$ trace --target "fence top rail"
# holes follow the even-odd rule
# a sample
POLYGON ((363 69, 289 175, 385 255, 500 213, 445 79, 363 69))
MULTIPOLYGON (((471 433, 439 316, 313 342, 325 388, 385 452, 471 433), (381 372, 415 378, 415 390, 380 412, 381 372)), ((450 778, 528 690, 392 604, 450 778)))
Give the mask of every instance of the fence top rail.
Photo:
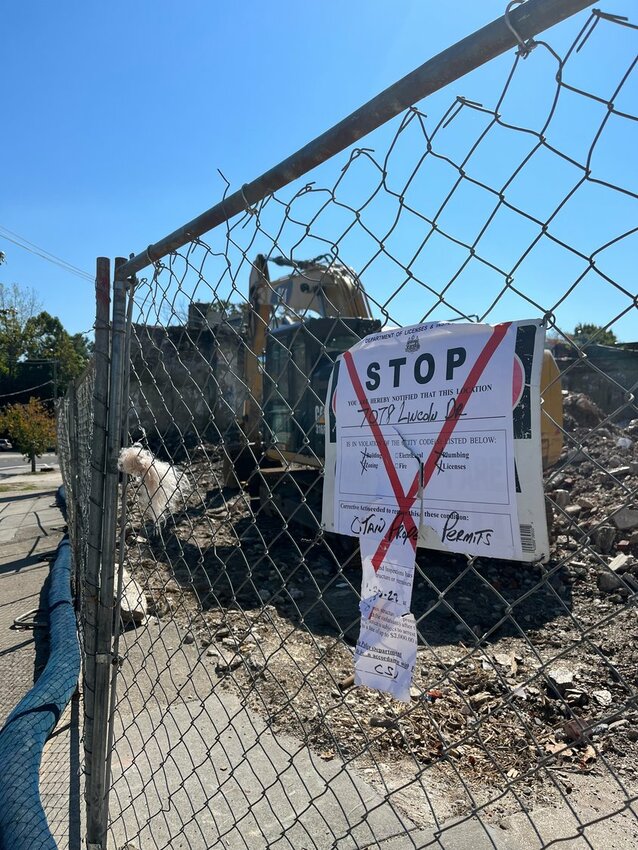
POLYGON ((127 278, 256 204, 269 195, 315 168, 424 98, 517 45, 523 47, 525 42, 541 32, 593 4, 593 0, 528 0, 521 5, 510 8, 523 0, 514 0, 503 15, 430 59, 280 163, 197 217, 133 257, 118 268, 118 277, 127 278))

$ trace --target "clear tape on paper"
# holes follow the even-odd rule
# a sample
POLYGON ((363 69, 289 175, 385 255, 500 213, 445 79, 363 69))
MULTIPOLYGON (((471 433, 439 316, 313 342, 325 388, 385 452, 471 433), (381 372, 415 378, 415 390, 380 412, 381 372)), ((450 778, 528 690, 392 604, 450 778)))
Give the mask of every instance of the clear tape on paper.
POLYGON ((415 667, 417 648, 416 625, 413 614, 396 616, 388 610, 381 607, 374 607, 368 618, 362 617, 360 634, 355 653, 355 684, 368 686, 388 693, 405 703, 410 701, 410 691, 415 667))

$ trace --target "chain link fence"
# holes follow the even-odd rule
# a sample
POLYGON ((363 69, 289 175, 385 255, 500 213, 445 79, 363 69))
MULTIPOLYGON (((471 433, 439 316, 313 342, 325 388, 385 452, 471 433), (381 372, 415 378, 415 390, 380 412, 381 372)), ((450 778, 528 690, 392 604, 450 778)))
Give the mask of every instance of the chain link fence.
POLYGON ((102 497, 101 490, 95 491, 92 476, 92 463, 94 447, 94 435, 99 435, 95 420, 95 412, 98 405, 96 398, 96 360, 90 362, 83 374, 71 383, 65 397, 58 400, 56 407, 57 433, 57 450, 63 482, 64 496, 63 502, 72 556, 71 580, 80 644, 82 649, 81 688, 84 698, 84 716, 80 725, 84 739, 83 773, 91 775, 92 721, 95 689, 94 682, 94 645, 96 624, 94 611, 97 581, 89 567, 90 511, 94 512, 93 522, 95 523, 95 507, 101 512, 102 497))
POLYGON ((102 580, 92 583, 83 570, 92 636, 85 654, 99 680, 85 678, 86 715, 96 722, 84 733, 96 765, 88 790, 89 847, 632 847, 637 835, 638 346, 608 344, 636 333, 637 303, 631 268, 636 238, 635 144, 636 26, 599 10, 563 23, 548 40, 521 37, 522 18, 506 20, 519 48, 464 79, 467 96, 451 97, 448 88, 428 99, 428 115, 413 105, 339 160, 316 165, 309 180, 253 197, 253 183, 241 191, 243 213, 233 217, 234 193, 220 226, 198 236, 186 225, 161 256, 149 247, 145 259, 117 262, 107 423, 103 397, 91 390, 89 378, 66 401, 75 436, 64 438, 66 487, 75 494, 73 548, 80 565, 91 560, 91 539, 101 541, 102 580), (555 448, 546 452, 545 487, 552 551, 548 562, 531 564, 418 550, 412 607, 417 623, 418 651, 410 704, 353 683, 352 664, 360 618, 361 561, 357 545, 320 525, 328 376, 337 357, 369 332, 432 320, 496 323, 518 317, 543 318, 561 374, 545 387, 544 433, 555 448), (91 434, 91 397, 101 397, 100 439, 91 434), (596 327, 576 332, 586 303, 596 306, 596 327), (100 533, 90 528, 105 507, 100 533), (148 277, 129 276, 150 264, 148 277))
MULTIPOLYGON (((113 534, 112 527, 105 533, 105 470, 111 325, 110 321, 109 262, 97 261, 95 340, 92 360, 82 375, 69 386, 66 396, 57 403, 57 447, 64 488, 64 501, 73 561, 72 582, 82 654, 82 678, 83 716, 80 724, 84 750, 82 764, 84 793, 87 805, 87 816, 99 809, 104 796, 103 788, 105 766, 99 759, 96 763, 101 767, 95 770, 93 757, 94 717, 97 705, 104 711, 96 685, 99 636, 103 633, 103 642, 112 643, 113 596, 100 608, 100 587, 109 583, 101 575, 102 556, 105 551, 103 534, 113 534), (100 630, 98 618, 101 612, 103 618, 100 630), (110 623, 106 628, 103 623, 105 616, 110 623)), ((96 732, 99 741, 103 739, 104 719, 96 732)), ((111 659, 110 650, 108 656, 100 666, 110 668, 111 659)), ((104 573, 112 572, 112 564, 104 568, 104 573)))
POLYGON ((57 424, 57 449, 65 492, 65 501, 70 541, 73 548, 75 569, 74 585, 76 604, 82 609, 84 598, 81 589, 86 586, 86 569, 88 546, 89 512, 91 488, 91 458, 92 446, 95 376, 95 364, 91 362, 81 377, 71 383, 66 395, 57 402, 56 418, 57 424))

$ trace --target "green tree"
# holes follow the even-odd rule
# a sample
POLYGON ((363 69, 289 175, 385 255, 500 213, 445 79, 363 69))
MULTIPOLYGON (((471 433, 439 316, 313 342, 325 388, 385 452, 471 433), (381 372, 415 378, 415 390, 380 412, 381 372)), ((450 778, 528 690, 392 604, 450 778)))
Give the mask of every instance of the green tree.
POLYGON ((11 404, 0 413, 0 431, 6 431, 18 450, 31 462, 31 472, 36 473, 36 457, 40 456, 56 443, 56 429, 55 418, 44 403, 37 399, 32 397, 27 404, 11 404))
POLYGON ((90 357, 90 350, 86 338, 81 334, 70 335, 64 328, 59 319, 46 312, 42 312, 28 319, 25 326, 26 354, 28 360, 37 360, 54 361, 57 365, 57 376, 59 384, 62 390, 76 377, 80 375, 90 357))
POLYGON ((90 357, 91 345, 83 334, 68 334, 58 318, 43 310, 34 291, 17 285, 0 285, 0 372, 15 381, 21 364, 30 361, 39 361, 51 378, 57 377, 59 393, 64 392, 70 381, 81 373, 90 357))
POLYGON ((604 345, 615 345, 617 342, 617 338, 613 331, 606 329, 602 326, 591 323, 578 323, 571 337, 578 345, 585 345, 589 343, 604 345))
POLYGON ((0 283, 0 374, 6 374, 13 378, 16 371, 19 359, 25 355, 27 346, 27 323, 42 308, 35 292, 31 289, 21 287, 16 284, 8 285, 0 283))

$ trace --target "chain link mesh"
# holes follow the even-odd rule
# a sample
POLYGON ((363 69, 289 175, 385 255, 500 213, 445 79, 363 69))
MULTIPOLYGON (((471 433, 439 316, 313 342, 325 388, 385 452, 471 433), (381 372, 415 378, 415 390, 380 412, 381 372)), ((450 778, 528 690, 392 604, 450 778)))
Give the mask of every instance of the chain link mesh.
POLYGON ((95 367, 91 361, 81 377, 72 383, 65 397, 59 400, 57 406, 57 449, 64 488, 69 536, 74 555, 74 585, 76 589, 75 597, 80 613, 80 625, 83 625, 84 593, 79 591, 86 589, 86 568, 88 549, 89 512, 91 491, 91 468, 93 421, 93 398, 95 378, 95 367))
POLYGON ((95 631, 95 623, 90 611, 90 599, 95 596, 95 582, 88 568, 89 543, 90 539, 89 514, 92 505, 101 511, 101 496, 94 493, 91 479, 93 455, 96 369, 95 363, 91 360, 82 375, 70 385, 65 396, 57 402, 57 449, 64 490, 64 506, 67 522, 72 564, 71 578, 82 660, 81 672, 82 678, 81 692, 84 706, 83 717, 73 717, 71 724, 78 723, 78 732, 84 739, 84 758, 80 759, 83 774, 91 774, 91 746, 94 688, 93 652, 91 648, 91 639, 95 631))
MULTIPOLYGON (((74 392, 74 387, 70 387, 65 396, 57 399, 56 406, 57 450, 66 498, 68 494, 77 493, 77 486, 75 480, 79 465, 75 457, 75 437, 74 404, 73 400, 74 392)), ((70 536, 76 536, 76 527, 75 505, 71 504, 66 507, 70 536)))
MULTIPOLYGON (((605 330, 635 336, 637 301, 631 271, 636 239, 635 140, 635 26, 614 16, 596 12, 560 27, 551 43, 539 40, 465 80, 473 98, 431 98, 428 116, 416 107, 369 137, 342 162, 318 167, 312 181, 269 196, 242 216, 164 258, 132 291, 128 423, 120 555, 124 583, 114 645, 119 664, 114 701, 109 830, 115 846, 337 848, 446 846, 463 835, 475 847, 630 847, 636 835, 638 716, 637 696, 638 482, 637 346, 598 346, 605 330), (317 379, 343 350, 372 329, 433 319, 494 322, 529 315, 546 318, 563 388, 562 454, 544 476, 553 543, 549 563, 532 565, 419 551, 413 601, 420 645, 410 705, 352 683, 353 645, 359 626, 360 556, 350 541, 321 530, 324 386, 317 379), (309 285, 350 275, 364 289, 374 321, 338 318, 339 302, 323 304, 328 320, 286 303, 285 288, 271 281, 269 310, 255 312, 248 285, 258 255, 287 265, 309 285), (598 338, 580 339, 572 333, 587 302, 600 304, 598 338), (592 66, 601 70, 592 89, 583 82, 592 66)), ((90 389, 86 380, 77 390, 77 468, 64 423, 60 442, 66 491, 76 493, 74 548, 82 563, 86 523, 90 389)))

